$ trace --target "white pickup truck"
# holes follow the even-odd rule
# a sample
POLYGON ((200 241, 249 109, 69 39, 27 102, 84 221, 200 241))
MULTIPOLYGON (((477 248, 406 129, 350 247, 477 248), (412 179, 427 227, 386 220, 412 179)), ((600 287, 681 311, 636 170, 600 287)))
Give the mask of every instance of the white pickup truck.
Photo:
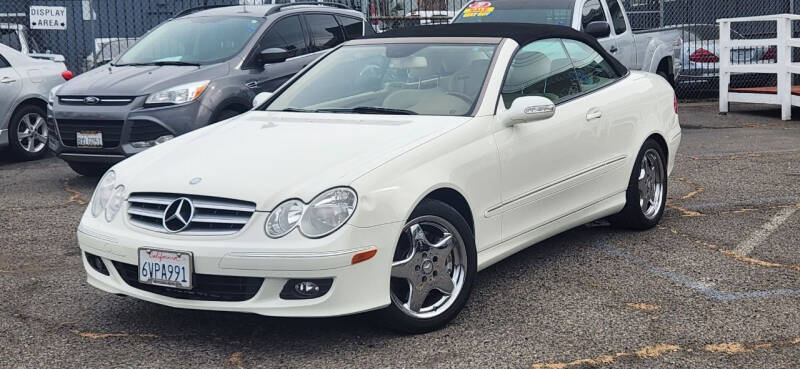
POLYGON ((682 39, 680 30, 661 30, 633 31, 624 8, 619 0, 496 0, 481 1, 468 2, 453 19, 451 23, 533 23, 563 25, 586 32, 597 38, 601 45, 605 48, 623 64, 630 69, 647 71, 661 75, 674 85, 675 81, 681 70, 682 39))

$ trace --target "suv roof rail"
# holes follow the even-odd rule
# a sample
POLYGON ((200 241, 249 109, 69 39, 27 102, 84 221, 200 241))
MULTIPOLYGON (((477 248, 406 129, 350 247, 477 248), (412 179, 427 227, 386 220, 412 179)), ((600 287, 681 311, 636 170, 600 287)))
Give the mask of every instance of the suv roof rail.
POLYGON ((172 18, 176 18, 197 12, 199 11, 211 9, 232 6, 230 5, 203 5, 201 6, 193 7, 185 9, 175 14, 172 18))
POLYGON ((302 5, 313 5, 335 7, 345 9, 352 9, 351 7, 345 4, 333 2, 323 1, 305 1, 303 2, 294 2, 290 3, 278 4, 270 8, 264 16, 268 16, 280 12, 283 8, 288 7, 302 5))

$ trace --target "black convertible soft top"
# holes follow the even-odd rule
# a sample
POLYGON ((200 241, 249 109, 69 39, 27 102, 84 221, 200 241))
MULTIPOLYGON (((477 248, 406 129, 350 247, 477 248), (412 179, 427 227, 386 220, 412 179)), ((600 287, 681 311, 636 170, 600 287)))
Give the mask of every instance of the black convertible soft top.
POLYGON ((392 30, 372 36, 374 38, 436 37, 446 37, 473 38, 484 37, 507 38, 512 39, 522 46, 541 39, 557 38, 577 40, 589 45, 604 57, 621 76, 627 74, 627 68, 605 50, 594 37, 566 26, 539 24, 515 23, 458 23, 453 24, 422 26, 411 27, 392 30))

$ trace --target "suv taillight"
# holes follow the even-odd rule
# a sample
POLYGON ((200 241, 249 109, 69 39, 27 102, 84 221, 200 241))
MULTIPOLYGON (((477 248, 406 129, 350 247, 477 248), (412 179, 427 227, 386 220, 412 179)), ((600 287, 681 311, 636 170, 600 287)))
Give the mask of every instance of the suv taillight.
POLYGON ((702 48, 698 48, 695 52, 690 55, 689 60, 693 62, 706 63, 715 63, 719 62, 718 56, 711 52, 707 50, 702 48))
POLYGON ((67 71, 62 72, 61 77, 66 81, 68 81, 74 77, 73 73, 71 71, 67 70, 67 71))

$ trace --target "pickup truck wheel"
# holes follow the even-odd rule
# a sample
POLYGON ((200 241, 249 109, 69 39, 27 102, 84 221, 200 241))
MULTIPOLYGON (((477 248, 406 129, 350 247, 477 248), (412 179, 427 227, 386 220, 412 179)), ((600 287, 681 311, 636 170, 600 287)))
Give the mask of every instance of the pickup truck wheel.
POLYGON ((383 323, 392 329, 407 333, 421 333, 433 331, 442 327, 455 317, 467 302, 477 273, 477 259, 474 241, 470 227, 462 215, 450 205, 437 200, 424 200, 414 211, 402 231, 395 250, 391 271, 390 292, 391 302, 389 306, 380 311, 383 323))
POLYGON ((68 162, 67 163, 73 171, 83 176, 90 177, 99 177, 103 175, 111 166, 111 165, 103 163, 96 163, 74 162, 68 162))
POLYGON ((34 160, 42 158, 47 153, 47 144, 49 133, 45 118, 46 115, 42 108, 35 105, 27 105, 19 108, 14 114, 11 119, 9 129, 9 142, 12 154, 17 160, 34 160))
POLYGON ((657 71, 657 74, 666 80, 670 85, 674 87, 674 82, 670 75, 666 72, 666 71, 661 70, 657 71))

